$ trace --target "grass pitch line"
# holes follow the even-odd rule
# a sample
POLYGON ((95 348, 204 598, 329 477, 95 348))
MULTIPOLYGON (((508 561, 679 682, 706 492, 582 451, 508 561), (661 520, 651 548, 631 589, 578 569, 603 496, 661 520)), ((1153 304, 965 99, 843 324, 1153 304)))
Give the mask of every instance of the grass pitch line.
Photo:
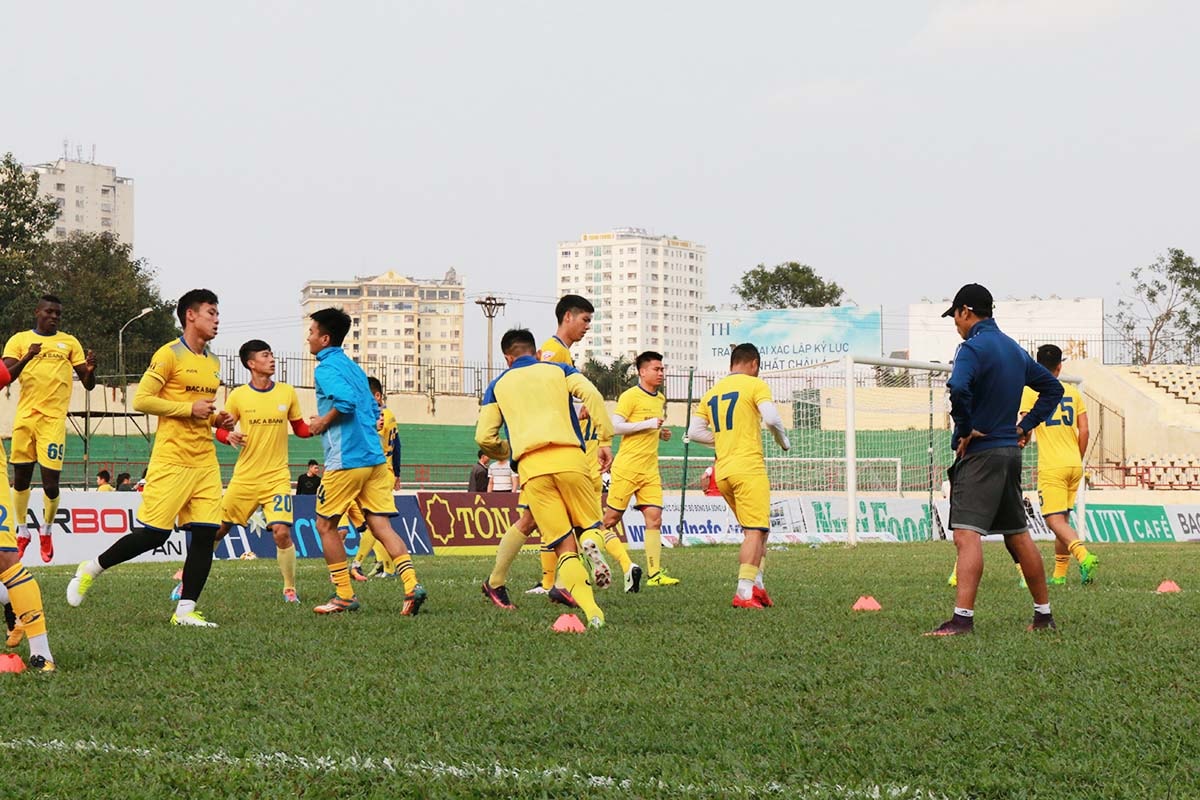
POLYGON ((339 772, 357 773, 370 772, 393 775, 473 781, 513 781, 515 790, 522 786, 551 784, 582 785, 599 789, 615 789, 626 792, 636 789, 689 796, 736 797, 754 797, 778 795, 797 798, 814 797, 841 798, 845 800, 950 800, 945 795, 906 786, 870 786, 861 788, 815 783, 792 785, 770 782, 760 786, 712 783, 670 784, 657 779, 635 780, 581 773, 566 767, 543 769, 506 767, 500 764, 483 765, 422 760, 409 762, 386 757, 364 756, 300 756, 282 752, 236 756, 221 752, 185 752, 115 745, 89 740, 68 741, 27 738, 0 741, 0 749, 15 751, 30 750, 60 754, 111 755, 184 765, 245 767, 316 773, 339 772))

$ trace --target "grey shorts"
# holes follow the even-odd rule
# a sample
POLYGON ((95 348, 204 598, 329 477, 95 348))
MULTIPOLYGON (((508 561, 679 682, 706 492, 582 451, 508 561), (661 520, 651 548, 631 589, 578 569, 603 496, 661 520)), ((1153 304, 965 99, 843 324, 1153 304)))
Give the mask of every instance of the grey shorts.
POLYGON ((1025 532, 1028 528, 1021 489, 1022 451, 1016 447, 1003 447, 979 451, 962 457, 948 470, 951 486, 949 523, 952 530, 961 529, 975 531, 981 534, 1013 535, 1025 532))

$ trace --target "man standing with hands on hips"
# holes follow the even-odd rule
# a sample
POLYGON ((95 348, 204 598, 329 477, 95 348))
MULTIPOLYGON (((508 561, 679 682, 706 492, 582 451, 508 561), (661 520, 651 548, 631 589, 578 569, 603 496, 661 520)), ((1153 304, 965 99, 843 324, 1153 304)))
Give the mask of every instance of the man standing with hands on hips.
POLYGON ((941 316, 952 317, 963 342, 958 348, 948 383, 953 424, 951 445, 957 457, 950 471, 951 492, 949 521, 958 553, 957 597, 953 617, 926 635, 945 636, 973 633, 974 603, 983 568, 982 535, 1003 534, 1006 546, 1020 564, 1035 605, 1030 630, 1054 629, 1041 556, 1028 531, 1021 489, 1022 449, 1034 428, 1046 420, 1062 398, 1063 389, 1058 380, 1009 337, 1002 333, 992 318, 993 300, 989 290, 977 284, 967 284, 958 291, 950 308, 941 316), (1014 427, 1025 385, 1039 393, 1030 411, 1014 427))

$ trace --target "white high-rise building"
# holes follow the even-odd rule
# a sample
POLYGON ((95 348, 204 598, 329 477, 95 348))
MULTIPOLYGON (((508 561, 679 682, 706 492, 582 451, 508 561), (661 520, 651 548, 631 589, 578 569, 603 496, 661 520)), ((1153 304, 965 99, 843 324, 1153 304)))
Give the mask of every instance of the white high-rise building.
POLYGON ((55 199, 61 214, 49 234, 50 240, 65 239, 73 232, 98 233, 111 232, 123 243, 134 246, 134 183, 132 179, 118 176, 114 167, 60 157, 56 162, 25 166, 25 170, 38 176, 40 194, 55 199))
POLYGON ((578 294, 589 299, 597 309, 590 333, 576 346, 575 359, 578 365, 593 357, 606 364, 623 355, 631 358, 646 350, 661 352, 669 368, 695 366, 699 358, 701 309, 706 300, 706 249, 703 245, 669 236, 655 236, 640 228, 617 228, 607 233, 584 233, 578 241, 559 241, 557 251, 556 295, 578 294))
POLYGON ((306 282, 302 289, 301 308, 304 319, 302 327, 307 332, 309 314, 318 309, 332 306, 342 308, 352 318, 352 326, 343 346, 348 355, 371 374, 379 377, 388 392, 442 391, 455 394, 462 391, 464 287, 452 267, 441 279, 414 279, 389 271, 379 275, 358 277, 352 280, 316 280, 306 282))

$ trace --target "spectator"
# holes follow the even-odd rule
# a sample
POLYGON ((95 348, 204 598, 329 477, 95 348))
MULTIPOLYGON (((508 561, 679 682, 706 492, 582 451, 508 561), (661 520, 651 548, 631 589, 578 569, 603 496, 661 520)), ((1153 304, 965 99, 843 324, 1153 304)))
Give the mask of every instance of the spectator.
POLYGON ((115 490, 111 483, 111 473, 107 470, 102 469, 98 472, 96 477, 97 491, 104 492, 110 492, 115 490))
POLYGON ((314 459, 310 459, 305 473, 298 477, 296 484, 296 495, 316 495, 321 482, 320 467, 319 462, 314 459))
POLYGON ((121 492, 131 492, 135 491, 133 484, 131 482, 131 475, 127 472, 122 472, 117 475, 116 482, 116 491, 121 492))
POLYGON ((468 491, 477 492, 484 492, 488 490, 489 478, 488 466, 489 460, 481 449, 477 454, 477 462, 473 465, 469 479, 468 487, 468 491))
POLYGON ((513 471, 508 459, 490 461, 488 469, 488 476, 487 492, 511 492, 519 490, 519 479, 513 471))

